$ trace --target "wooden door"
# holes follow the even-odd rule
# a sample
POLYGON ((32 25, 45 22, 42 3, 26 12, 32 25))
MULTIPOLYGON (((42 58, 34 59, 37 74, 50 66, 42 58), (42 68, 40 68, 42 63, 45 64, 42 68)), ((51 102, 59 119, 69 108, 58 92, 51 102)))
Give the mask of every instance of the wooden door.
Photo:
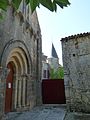
POLYGON ((10 112, 12 109, 12 98, 13 84, 13 73, 14 75, 13 71, 13 67, 11 63, 8 63, 7 68, 11 69, 10 70, 10 71, 7 77, 6 82, 6 90, 5 103, 5 113, 10 112))

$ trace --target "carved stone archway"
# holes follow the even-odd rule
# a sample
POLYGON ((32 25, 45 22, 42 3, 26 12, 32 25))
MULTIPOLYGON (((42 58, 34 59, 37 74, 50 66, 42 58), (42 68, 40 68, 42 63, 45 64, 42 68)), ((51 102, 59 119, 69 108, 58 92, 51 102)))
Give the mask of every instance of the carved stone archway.
POLYGON ((7 60, 6 65, 8 65, 8 63, 12 63, 13 68, 14 72, 13 85, 14 83, 13 90, 13 98, 15 99, 12 99, 13 103, 13 106, 12 106, 15 110, 18 106, 18 108, 22 108, 21 107, 26 105, 27 104, 26 101, 27 101, 26 98, 27 93, 27 89, 26 85, 27 87, 27 82, 25 74, 26 76, 28 72, 28 63, 25 52, 24 51, 24 50, 18 47, 19 48, 14 48, 9 54, 7 60))

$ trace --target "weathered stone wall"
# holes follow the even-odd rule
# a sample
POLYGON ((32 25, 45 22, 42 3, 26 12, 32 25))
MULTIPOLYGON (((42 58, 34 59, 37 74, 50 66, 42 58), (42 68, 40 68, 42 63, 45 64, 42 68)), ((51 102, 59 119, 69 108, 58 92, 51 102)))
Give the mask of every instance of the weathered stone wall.
POLYGON ((90 114, 90 33, 86 33, 82 34, 79 34, 74 36, 70 36, 61 40, 62 42, 63 59, 64 71, 64 81, 65 85, 66 101, 68 110, 73 111, 89 112, 90 114))
POLYGON ((1 119, 4 113, 4 109, 5 105, 4 103, 5 97, 6 83, 6 78, 8 74, 9 70, 6 68, 0 68, 0 119, 1 119))

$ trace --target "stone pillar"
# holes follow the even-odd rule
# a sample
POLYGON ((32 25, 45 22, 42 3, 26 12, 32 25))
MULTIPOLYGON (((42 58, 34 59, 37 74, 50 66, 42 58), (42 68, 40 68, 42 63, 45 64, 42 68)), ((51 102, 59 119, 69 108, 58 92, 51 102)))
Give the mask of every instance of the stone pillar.
POLYGON ((42 55, 41 57, 42 53, 41 54, 42 50, 42 47, 41 46, 42 42, 40 38, 41 34, 37 39, 37 68, 36 73, 37 71, 36 76, 36 103, 37 105, 41 105, 42 104, 42 100, 41 89, 41 80, 42 66, 42 61, 41 63, 42 59, 42 55))
POLYGON ((18 86, 18 76, 16 75, 15 88, 15 110, 17 107, 18 101, 17 98, 18 98, 17 95, 18 90, 17 92, 18 86))
POLYGON ((20 75, 19 77, 18 83, 19 89, 18 93, 19 91, 18 98, 18 107, 21 108, 21 81, 22 79, 20 75))
POLYGON ((26 76, 24 74, 22 77, 22 106, 25 106, 26 92, 26 76))

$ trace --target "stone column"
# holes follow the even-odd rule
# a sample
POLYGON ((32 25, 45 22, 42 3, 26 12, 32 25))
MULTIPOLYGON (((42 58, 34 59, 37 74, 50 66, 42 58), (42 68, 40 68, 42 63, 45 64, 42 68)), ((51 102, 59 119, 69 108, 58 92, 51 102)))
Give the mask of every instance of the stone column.
POLYGON ((21 82, 22 78, 23 77, 19 76, 18 85, 19 85, 19 89, 18 93, 19 91, 18 98, 18 105, 21 109, 21 82))
POLYGON ((16 75, 15 79, 16 77, 15 85, 15 110, 17 107, 18 101, 17 103, 18 99, 17 101, 18 96, 17 98, 17 94, 18 90, 17 92, 18 86, 18 76, 16 75))
POLYGON ((24 74, 22 77, 22 85, 23 83, 22 88, 22 105, 25 106, 25 101, 26 97, 25 99, 26 93, 25 89, 26 91, 26 76, 24 74))

